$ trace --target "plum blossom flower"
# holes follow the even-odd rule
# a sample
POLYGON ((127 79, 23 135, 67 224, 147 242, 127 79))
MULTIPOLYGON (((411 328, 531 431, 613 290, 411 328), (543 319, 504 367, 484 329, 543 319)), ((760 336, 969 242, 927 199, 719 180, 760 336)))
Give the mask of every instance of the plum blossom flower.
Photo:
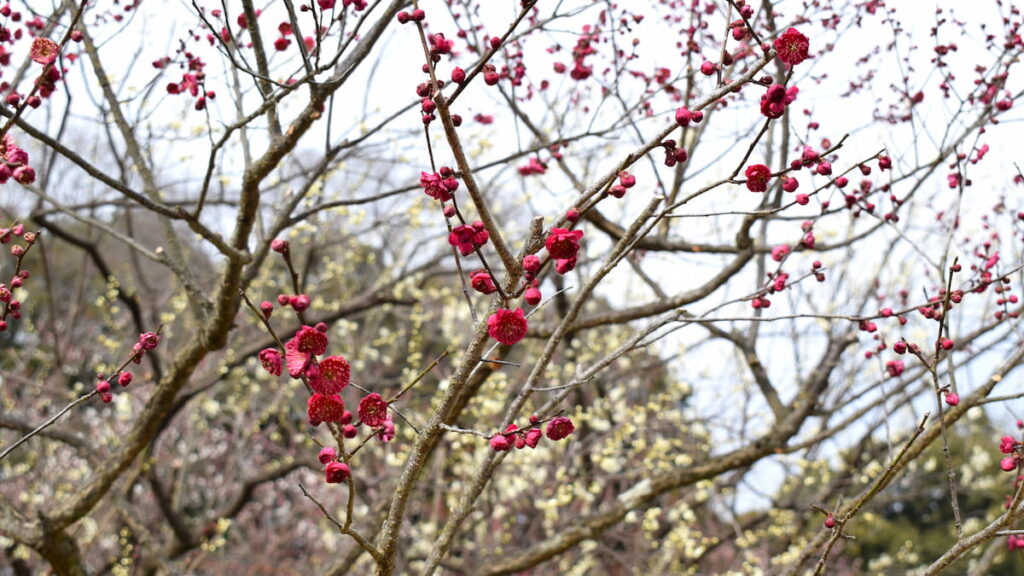
POLYGON ((310 326, 303 326, 285 345, 285 357, 289 374, 293 378, 297 378, 306 370, 314 356, 323 355, 326 351, 328 340, 325 334, 310 326))
POLYGON ((329 462, 325 468, 325 479, 327 483, 343 483, 348 479, 351 473, 348 465, 342 462, 335 462, 329 462))
POLYGON ((524 257, 522 264, 524 269, 527 273, 535 275, 539 272, 541 265, 540 259, 534 254, 529 254, 524 257))
POLYGON ((160 338, 159 335, 153 332, 145 332, 147 333, 140 334, 138 343, 144 351, 150 351, 154 349, 158 346, 160 338))
POLYGON ((484 224, 480 221, 476 221, 469 225, 462 225, 454 228, 449 235, 449 244, 457 248, 462 255, 466 256, 470 254, 486 243, 489 239, 489 232, 485 229, 484 224))
POLYGON ((323 394, 336 394, 340 392, 349 384, 350 376, 350 365, 343 356, 329 356, 324 358, 319 362, 316 377, 309 377, 309 385, 316 392, 323 394))
POLYGON ((522 339, 526 334, 528 326, 524 311, 521 307, 514 310, 504 309, 499 309, 492 315, 488 319, 488 329, 489 335, 500 343, 506 345, 513 345, 522 339))
POLYGON ((771 173, 770 169, 766 166, 761 164, 757 164, 747 167, 745 171, 746 183, 746 187, 752 192, 766 192, 768 180, 770 179, 771 173))
POLYGON ((330 447, 325 447, 320 450, 318 456, 318 460, 323 464, 327 464, 337 459, 337 452, 334 448, 330 447))
POLYGON ((1000 447, 1000 451, 1005 454, 1009 454, 1013 452, 1016 444, 1016 440, 1011 436, 1006 435, 1001 438, 1000 447))
POLYGON ((897 377, 901 375, 904 371, 905 367, 904 363, 900 360, 891 360, 886 363, 885 369, 891 377, 897 377))
POLYGON ((334 394, 328 395, 318 393, 314 393, 307 402, 307 413, 310 424, 315 426, 323 422, 340 422, 344 413, 344 403, 340 396, 334 394))
POLYGON ((453 177, 449 176, 447 178, 436 172, 431 173, 421 172, 420 184, 426 194, 432 198, 444 202, 451 200, 459 185, 458 181, 453 177))
POLYGON ((543 435, 539 428, 533 428, 528 431, 525 436, 525 444, 532 449, 536 447, 543 435))
POLYGON ((796 98, 799 89, 795 87, 786 88, 785 86, 778 84, 773 84, 761 98, 760 107, 761 113, 768 118, 775 119, 779 118, 784 114, 787 105, 791 104, 796 98))
POLYGON ((565 259, 560 259, 556 260, 556 264, 555 269, 558 274, 562 275, 566 274, 574 269, 577 263, 577 257, 565 259))
POLYGON ((780 59, 785 63, 794 66, 799 64, 809 57, 809 39, 794 28, 790 28, 774 40, 774 47, 780 59))
POLYGON ((560 416, 552 419, 548 424, 546 430, 546 435, 549 439, 557 441, 568 437, 575 429, 573 422, 567 417, 560 416))
POLYGON ((36 37, 33 41, 30 50, 30 56, 32 60, 40 64, 45 65, 53 63, 56 59, 59 52, 59 47, 57 43, 49 39, 40 37, 36 37))
POLYGON ((360 420, 365 424, 371 427, 378 427, 384 425, 387 419, 388 413, 388 405, 378 393, 372 393, 362 398, 359 404, 358 413, 360 420))
POLYGON ((509 451, 512 447, 512 443, 504 434, 496 434, 490 438, 489 443, 491 448, 496 451, 509 451))
POLYGON ((385 420, 377 434, 378 439, 383 443, 387 443, 393 440, 396 434, 396 429, 391 414, 387 414, 385 420))
POLYGON ((280 376, 282 372, 282 359, 279 351, 275 348, 267 348, 260 351, 258 356, 263 368, 273 376, 280 376))
POLYGON ((559 228, 553 228, 549 234, 545 242, 545 247, 553 259, 568 259, 575 258, 580 247, 579 241, 585 233, 581 230, 571 230, 559 228))
POLYGON ((528 165, 521 166, 517 169, 519 174, 522 176, 541 175, 545 173, 547 169, 546 165, 536 157, 531 157, 528 161, 528 165))
POLYGON ((496 292, 497 288, 489 272, 482 269, 470 273, 470 282, 473 289, 483 294, 490 294, 496 292))

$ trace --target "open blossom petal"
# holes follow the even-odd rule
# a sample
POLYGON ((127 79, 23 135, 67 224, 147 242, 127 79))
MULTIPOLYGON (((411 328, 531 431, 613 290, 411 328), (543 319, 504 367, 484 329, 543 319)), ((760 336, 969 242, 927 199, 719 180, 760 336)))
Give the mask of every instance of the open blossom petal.
POLYGON ((436 172, 433 173, 421 172, 420 184, 426 194, 432 198, 444 202, 451 200, 458 187, 458 181, 453 178, 445 178, 440 174, 436 172))
POLYGON ((297 349, 301 352, 311 354, 317 356, 325 354, 328 342, 327 337, 324 333, 310 326, 303 326, 296 334, 293 340, 297 341, 297 349))
POLYGON ((545 241, 545 247, 553 259, 570 259, 575 258, 579 249, 579 241, 583 236, 583 230, 572 230, 557 228, 553 228, 545 241))
POLYGON ((492 315, 488 319, 488 331, 490 336, 499 342, 506 345, 512 345, 518 342, 527 334, 528 326, 523 308, 516 308, 515 310, 499 309, 492 315))
POLYGON ((774 46, 779 57, 783 62, 792 66, 799 64, 809 57, 809 39, 794 28, 789 28, 788 30, 775 39, 774 46))
POLYGON ((30 49, 30 55, 33 61, 44 65, 49 64, 55 61, 59 52, 59 47, 57 43, 47 38, 38 37, 34 39, 30 49))
POLYGON ((560 416, 552 419, 548 424, 546 430, 546 435, 549 439, 557 441, 563 439, 571 434, 575 428, 573 423, 569 418, 560 416))
POLYGON ((363 398, 359 403, 358 414, 361 421, 365 424, 371 427, 377 427, 381 426, 386 422, 388 414, 388 405, 378 393, 371 393, 363 398))
POLYGON ((309 399, 307 403, 307 411, 309 420, 311 424, 317 425, 322 422, 341 422, 344 412, 344 404, 340 396, 315 393, 309 399))
POLYGON ((330 462, 325 468, 325 479, 327 483, 342 483, 346 481, 350 475, 350 469, 348 465, 342 462, 330 462))
POLYGON ((324 394, 336 394, 340 392, 349 384, 350 376, 350 365, 342 356, 329 356, 322 359, 319 363, 319 372, 318 377, 309 379, 309 384, 314 391, 324 394))
POLYGON ((264 369, 274 376, 280 376, 282 371, 282 361, 280 353, 276 348, 268 348, 259 352, 259 359, 264 369))
POLYGON ((285 344, 285 359, 289 375, 293 378, 299 378, 305 371, 312 357, 310 354, 299 351, 298 346, 298 342, 295 338, 285 344))
POLYGON ((377 436, 380 441, 384 443, 388 443, 394 439, 396 434, 396 429, 391 415, 388 414, 377 436))

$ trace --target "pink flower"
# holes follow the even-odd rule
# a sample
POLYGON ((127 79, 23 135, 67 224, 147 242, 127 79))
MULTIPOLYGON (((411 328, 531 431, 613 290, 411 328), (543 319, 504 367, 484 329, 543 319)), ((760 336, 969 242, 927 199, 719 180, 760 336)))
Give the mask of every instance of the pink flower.
POLYGON ((25 185, 33 183, 36 178, 36 172, 31 166, 19 166, 12 172, 12 177, 18 182, 25 185))
POLYGON ((393 440, 396 434, 396 430, 391 415, 388 414, 380 430, 377 434, 378 439, 383 443, 387 443, 393 440))
POLYGON ((29 160, 27 152, 21 148, 13 144, 13 138, 5 145, 4 158, 10 165, 20 165, 27 164, 29 160))
POLYGON ((1003 471, 1010 472, 1015 470, 1018 465, 1016 457, 1012 456, 1004 457, 1000 462, 1000 467, 1003 471))
POLYGON ((950 393, 945 394, 944 399, 947 405, 952 406, 957 406, 960 400, 958 394, 950 392, 950 393))
POLYGON ((293 378, 298 378, 306 369, 313 356, 321 355, 325 353, 328 342, 326 335, 310 326, 303 326, 285 346, 285 357, 289 374, 293 378))
POLYGON ((539 272, 541 264, 540 260, 537 256, 533 254, 529 254, 523 258, 523 262, 522 263, 524 270, 530 274, 536 275, 539 272))
POLYGON ((434 54, 449 54, 454 46, 454 41, 445 38, 444 34, 438 33, 436 34, 431 34, 427 36, 432 48, 431 52, 434 54))
POLYGON ((905 366, 903 362, 899 360, 891 360, 886 363, 886 369, 888 373, 891 377, 898 377, 904 372, 905 366))
POLYGON ((488 329, 489 335, 500 343, 506 345, 512 345, 518 342, 527 334, 528 326, 522 307, 514 310, 504 309, 499 309, 492 315, 488 319, 488 329))
POLYGON ((1005 454, 1009 454, 1013 452, 1016 444, 1015 438, 1011 436, 1002 436, 1000 444, 1000 451, 1005 454))
POLYGON ((775 39, 774 46, 779 58, 785 63, 794 66, 799 64, 809 57, 809 39, 794 28, 790 28, 785 32, 775 39))
POLYGON ((577 263, 577 258, 573 257, 568 259, 560 259, 556 260, 556 264, 555 269, 558 274, 563 275, 573 270, 577 263))
POLYGON ((780 118, 786 110, 786 106, 794 101, 799 90, 795 87, 787 88, 779 84, 774 84, 768 88, 767 92, 761 96, 760 108, 763 115, 773 119, 780 118))
POLYGON ((348 465, 342 462, 330 462, 325 469, 325 478, 327 483, 343 483, 350 477, 350 469, 348 465))
POLYGON ((144 351, 150 351, 154 349, 158 346, 160 337, 159 335, 153 332, 147 332, 140 335, 138 343, 144 351))
POLYGON ((771 256, 774 261, 779 262, 783 260, 788 256, 792 249, 787 245, 780 245, 773 248, 771 252, 771 256))
POLYGON ((455 246, 463 256, 469 255, 487 242, 489 238, 489 233, 485 228, 483 223, 479 221, 475 221, 472 225, 462 225, 453 229, 449 236, 449 241, 450 245, 455 246))
POLYGON ((545 173, 547 168, 545 164, 535 157, 531 157, 528 162, 527 165, 521 166, 517 169, 518 173, 522 176, 541 175, 545 173))
POLYGON ((682 127, 688 126, 692 118, 692 114, 690 110, 684 106, 679 108, 675 112, 675 120, 678 125, 682 127))
POLYGON ((496 434, 490 438, 489 443, 491 448, 496 451, 509 451, 512 447, 512 443, 504 434, 496 434))
POLYGON ((569 418, 560 416, 552 419, 548 424, 546 430, 546 436, 550 439, 556 441, 566 438, 573 432, 575 428, 573 423, 569 418))
POLYGON ((300 295, 291 296, 289 299, 289 304, 295 311, 301 312, 309 308, 310 304, 310 300, 308 295, 304 294, 298 294, 300 295))
POLYGON ((444 202, 451 200, 453 194, 457 189, 459 185, 457 180, 453 177, 446 178, 436 172, 433 173, 421 172, 420 184, 426 194, 432 198, 444 202))
POLYGON ((571 230, 559 228, 553 228, 549 234, 545 242, 545 247, 553 259, 568 259, 575 258, 579 249, 579 241, 585 233, 581 230, 571 230))
POLYGON ((526 432, 525 439, 525 444, 532 449, 536 447, 540 440, 543 435, 539 428, 533 428, 526 432))
POLYGON ((337 453, 335 449, 331 447, 325 447, 321 449, 318 455, 318 459, 321 464, 327 464, 337 459, 337 453))
POLYGON ((318 425, 322 422, 340 422, 344 412, 344 404, 340 396, 314 393, 307 402, 307 413, 310 424, 314 426, 318 425))
POLYGON ((760 164, 750 165, 745 171, 746 186, 750 192, 766 192, 768 181, 771 176, 771 171, 767 166, 760 164))
POLYGON ((127 387, 132 382, 133 378, 133 374, 130 372, 122 372, 118 378, 118 384, 122 387, 127 387))
POLYGON ((489 273, 485 270, 478 270, 470 273, 470 281, 472 288, 483 294, 489 294, 494 293, 497 289, 489 273))
POLYGON ((348 362, 342 356, 329 356, 322 359, 319 363, 319 373, 316 378, 309 378, 309 385, 316 392, 323 394, 336 394, 340 392, 349 384, 350 376, 350 367, 348 362))
POLYGON ((56 42, 46 38, 36 37, 33 41, 30 50, 30 56, 32 60, 40 64, 47 65, 53 63, 56 59, 59 52, 59 47, 56 42))
POLYGON ((542 294, 540 290, 535 287, 529 287, 524 293, 524 301, 531 306, 535 306, 541 302, 542 298, 542 294))
POLYGON ((388 414, 388 405, 378 393, 371 393, 361 399, 358 409, 358 414, 361 421, 365 424, 371 427, 377 427, 381 426, 386 422, 388 414))
POLYGON ((280 376, 282 369, 282 361, 280 353, 276 348, 267 348, 260 351, 258 356, 263 368, 273 376, 280 376))

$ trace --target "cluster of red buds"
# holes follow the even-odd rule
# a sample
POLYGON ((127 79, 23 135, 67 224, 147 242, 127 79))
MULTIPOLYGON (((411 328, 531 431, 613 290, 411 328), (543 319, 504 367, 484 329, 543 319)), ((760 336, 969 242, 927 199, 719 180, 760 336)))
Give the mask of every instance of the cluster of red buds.
POLYGON ((1000 452, 1007 455, 1000 462, 1000 468, 1004 471, 1011 472, 1019 468, 1022 461, 1021 449, 1024 449, 1024 444, 1018 441, 1013 437, 1008 435, 1002 437, 1000 443, 1000 452))
POLYGON ((29 164, 29 155, 25 150, 19 147, 11 134, 7 132, 0 141, 0 184, 6 183, 11 178, 22 184, 32 184, 36 178, 36 172, 29 164))
POLYGON ((520 449, 527 447, 532 449, 536 447, 544 434, 552 441, 559 441, 571 435, 575 429, 573 422, 568 417, 560 416, 554 417, 548 423, 543 435, 540 428, 541 423, 537 415, 530 415, 530 427, 521 430, 514 424, 509 425, 504 432, 492 435, 489 440, 490 447, 496 451, 507 451, 513 448, 520 449))
POLYGON ((133 380, 133 374, 125 369, 129 363, 140 364, 146 352, 154 350, 158 346, 160 339, 159 332, 146 332, 140 334, 137 342, 133 346, 131 356, 111 375, 97 374, 97 379, 95 387, 96 392, 104 403, 112 402, 112 382, 116 382, 121 387, 128 387, 133 380))
POLYGON ((13 290, 21 288, 26 280, 30 277, 30 273, 24 266, 24 261, 27 254, 37 240, 37 233, 25 231, 23 224, 17 223, 10 228, 0 228, 0 244, 6 245, 10 243, 10 254, 16 259, 14 272, 8 283, 0 283, 0 303, 2 307, 0 314, 0 333, 8 329, 7 318, 19 319, 21 315, 21 302, 15 297, 13 290))

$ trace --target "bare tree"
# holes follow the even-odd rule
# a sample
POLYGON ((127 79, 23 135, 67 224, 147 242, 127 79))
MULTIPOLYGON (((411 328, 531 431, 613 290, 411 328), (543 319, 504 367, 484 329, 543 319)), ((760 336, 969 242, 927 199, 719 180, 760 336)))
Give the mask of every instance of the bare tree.
POLYGON ((1024 180, 1009 146, 1024 89, 1011 73, 1023 50, 1020 9, 998 2, 985 13, 954 13, 955 3, 937 2, 933 12, 881 2, 522 2, 318 0, 314 2, 81 3, 68 1, 0 6, 0 67, 4 68, 0 181, 5 188, 0 333, 0 573, 352 573, 401 574, 855 573, 865 566, 980 573, 1012 565, 1023 500, 1009 473, 1020 469, 1024 446, 1011 431, 1020 392, 1009 384, 1024 357, 1019 316, 1024 207, 1014 193, 1024 180), (887 511, 914 499, 938 503, 937 546, 890 555, 861 544, 887 511), (922 491, 915 481, 937 468, 943 481, 922 491))

